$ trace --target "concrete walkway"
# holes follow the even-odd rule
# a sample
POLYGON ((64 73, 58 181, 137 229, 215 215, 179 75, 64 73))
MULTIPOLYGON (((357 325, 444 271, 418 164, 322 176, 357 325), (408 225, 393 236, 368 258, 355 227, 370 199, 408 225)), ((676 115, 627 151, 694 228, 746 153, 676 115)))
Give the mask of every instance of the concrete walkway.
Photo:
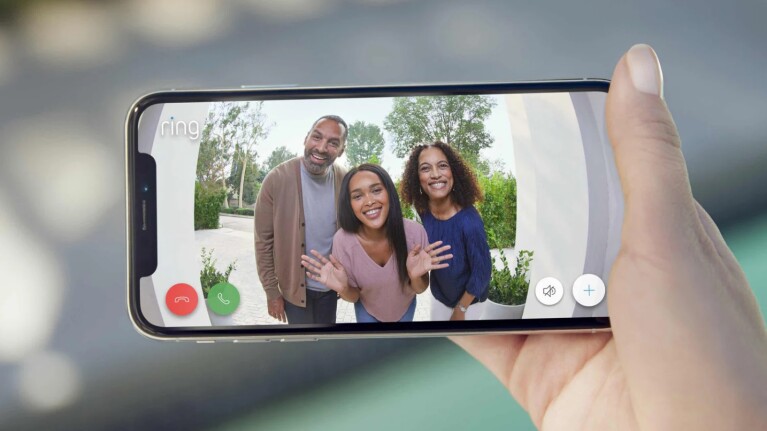
MULTIPOLYGON (((213 250, 213 257, 216 261, 216 268, 223 272, 229 263, 236 261, 236 268, 230 276, 229 281, 239 290, 241 298, 240 305, 236 311, 228 318, 222 319, 222 323, 238 325, 281 324, 268 315, 265 295, 257 274, 254 246, 254 226, 252 217, 232 216, 221 214, 220 219, 222 227, 218 229, 206 230, 199 230, 195 232, 195 240, 200 250, 204 247, 208 250, 213 250)), ((417 297, 417 305, 415 317, 416 322, 429 320, 431 299, 431 294, 428 290, 417 297)), ((338 304, 337 323, 352 323, 356 322, 353 304, 339 299, 338 304)))

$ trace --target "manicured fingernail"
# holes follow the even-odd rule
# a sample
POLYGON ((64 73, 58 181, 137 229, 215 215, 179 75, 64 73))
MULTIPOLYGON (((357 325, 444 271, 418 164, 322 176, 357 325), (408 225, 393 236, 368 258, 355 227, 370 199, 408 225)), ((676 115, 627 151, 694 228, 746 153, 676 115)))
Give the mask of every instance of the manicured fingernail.
POLYGON ((657 56, 653 49, 648 45, 644 44, 638 44, 631 47, 627 54, 627 61, 631 78, 636 89, 641 92, 658 96, 663 99, 663 79, 661 67, 657 56))

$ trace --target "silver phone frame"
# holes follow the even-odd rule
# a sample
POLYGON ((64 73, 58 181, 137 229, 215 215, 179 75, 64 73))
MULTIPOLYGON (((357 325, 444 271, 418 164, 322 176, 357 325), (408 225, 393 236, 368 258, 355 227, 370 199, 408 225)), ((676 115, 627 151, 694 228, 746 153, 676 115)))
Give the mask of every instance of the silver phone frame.
MULTIPOLYGON (((281 334, 277 332, 269 334, 248 333, 255 326, 218 327, 212 326, 200 330, 211 334, 169 334, 165 331, 175 332, 180 327, 162 327, 159 332, 139 319, 141 311, 133 297, 133 287, 139 280, 134 280, 133 267, 133 251, 132 200, 131 187, 133 183, 131 128, 134 120, 137 126, 142 104, 151 99, 176 96, 206 97, 224 94, 235 97, 231 100, 245 100, 245 96, 254 96, 277 92, 287 94, 280 99, 296 99, 300 97, 290 97, 289 93, 322 92, 365 92, 382 90, 386 92, 407 95, 429 92, 433 95, 440 90, 465 91, 473 88, 504 87, 506 94, 535 92, 608 91, 610 81, 602 78, 572 79, 508 82, 409 84, 405 85, 302 87, 293 85, 281 86, 245 86, 233 89, 172 90, 147 93, 134 101, 127 114, 125 122, 126 235, 127 268, 126 281, 126 304, 129 318, 136 331, 151 339, 162 341, 193 341, 199 343, 211 343, 222 341, 238 343, 315 341, 335 339, 435 337, 498 334, 543 334, 598 333, 611 331, 609 317, 601 318, 525 319, 547 321, 560 320, 587 319, 601 322, 592 327, 568 328, 566 324, 561 327, 545 327, 529 329, 493 329, 415 330, 411 331, 393 330, 358 331, 346 333, 281 334), (236 334, 222 334, 215 328, 232 328, 236 334), (520 91, 508 91, 509 87, 516 88, 520 91), (534 91, 523 91, 527 87, 534 91)), ((288 325, 260 325, 271 329, 288 325)), ((515 322, 521 319, 490 321, 491 322, 515 322)), ((156 103, 150 103, 145 108, 156 103)))

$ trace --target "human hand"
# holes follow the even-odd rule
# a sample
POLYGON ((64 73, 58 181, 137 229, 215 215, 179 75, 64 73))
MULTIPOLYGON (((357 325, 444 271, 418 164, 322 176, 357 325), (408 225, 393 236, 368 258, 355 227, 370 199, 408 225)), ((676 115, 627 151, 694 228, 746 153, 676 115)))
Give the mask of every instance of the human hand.
POLYGON ((465 313, 458 308, 457 307, 453 309, 453 312, 450 319, 452 321, 461 321, 466 320, 466 318, 465 313))
POLYGON ((616 66, 607 100, 606 121, 624 194, 625 207, 621 247, 609 277, 608 303, 613 334, 539 335, 498 335, 459 337, 452 339, 490 369, 529 413, 536 426, 546 429, 639 429, 650 430, 767 429, 767 333, 754 297, 742 271, 711 218, 693 198, 675 124, 662 97, 662 75, 654 53, 646 44, 632 47, 616 66))
POLYGON ((408 254, 406 264, 409 277, 413 280, 426 274, 431 270, 435 269, 446 268, 449 264, 440 262, 453 258, 453 254, 439 255, 450 249, 451 245, 440 246, 444 242, 440 241, 436 241, 423 249, 420 244, 415 246, 408 254))
POLYGON ((287 317, 285 311, 285 306, 284 299, 281 295, 268 301, 267 302, 268 312, 270 316, 282 322, 287 322, 287 317))
POLYGON ((340 294, 345 290, 348 285, 348 277, 344 267, 334 256, 330 255, 330 259, 326 258, 314 249, 310 252, 317 258, 315 259, 306 255, 302 255, 302 265, 307 269, 306 276, 321 283, 330 289, 340 294))

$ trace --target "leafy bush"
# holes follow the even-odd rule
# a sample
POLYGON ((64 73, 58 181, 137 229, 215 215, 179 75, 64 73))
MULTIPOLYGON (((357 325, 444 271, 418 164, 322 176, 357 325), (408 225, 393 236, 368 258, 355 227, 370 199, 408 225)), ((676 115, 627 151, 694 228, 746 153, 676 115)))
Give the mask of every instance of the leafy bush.
POLYGON ((397 190, 402 212, 404 218, 420 222, 417 218, 413 206, 409 205, 403 200, 400 186, 401 180, 398 180, 394 183, 397 190))
POLYGON ((204 297, 208 298, 208 293, 212 287, 221 282, 228 282, 229 276, 236 268, 236 260, 228 265, 226 270, 222 273, 215 268, 216 261, 212 256, 214 250, 212 249, 206 253, 206 249, 203 247, 201 252, 202 264, 202 269, 200 275, 200 279, 204 297))
POLYGON ((416 215, 414 209, 411 205, 408 205, 403 203, 402 210, 403 217, 408 219, 411 220, 416 220, 416 215))
POLYGON ((215 229, 219 228, 219 211, 226 195, 226 191, 222 189, 209 189, 195 182, 194 211, 194 230, 207 229, 215 229))
POLYGON ((244 215, 249 216, 253 216, 254 214, 254 210, 249 208, 221 208, 218 213, 229 214, 244 215))
POLYGON ((481 215, 488 235, 488 239, 491 244, 497 244, 497 248, 515 247, 516 233, 517 195, 516 180, 512 175, 497 172, 489 177, 479 175, 479 182, 484 194, 484 201, 478 204, 477 208, 481 215))
POLYGON ((502 269, 498 270, 495 266, 496 258, 492 258, 493 262, 489 294, 489 299, 495 303, 507 305, 520 305, 525 303, 527 298, 529 283, 528 274, 533 257, 533 251, 525 250, 520 250, 518 254, 516 267, 514 274, 511 273, 507 259, 502 248, 499 248, 500 258, 502 265, 502 269))

